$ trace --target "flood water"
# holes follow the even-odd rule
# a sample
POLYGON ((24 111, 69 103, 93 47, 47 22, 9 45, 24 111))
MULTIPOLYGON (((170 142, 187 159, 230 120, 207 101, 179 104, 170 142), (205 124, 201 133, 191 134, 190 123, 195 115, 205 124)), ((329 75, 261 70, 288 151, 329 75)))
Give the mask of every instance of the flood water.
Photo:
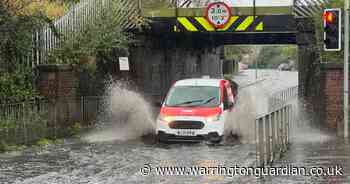
MULTIPOLYGON (((143 176, 139 171, 147 164, 153 167, 160 166, 216 166, 220 165, 229 167, 236 166, 253 166, 255 161, 255 144, 238 140, 227 140, 219 145, 209 145, 205 143, 191 144, 164 144, 156 143, 153 137, 139 138, 144 132, 151 131, 152 123, 149 122, 148 112, 141 112, 140 116, 147 119, 143 121, 132 115, 126 118, 136 119, 130 121, 144 122, 147 126, 141 125, 123 126, 123 131, 128 138, 124 139, 121 133, 116 136, 112 135, 114 128, 125 125, 122 121, 111 125, 108 130, 102 128, 80 139, 73 139, 65 140, 64 144, 47 146, 47 148, 29 148, 19 153, 9 153, 0 155, 0 184, 10 183, 33 184, 78 184, 82 183, 87 184, 144 183, 253 183, 258 182, 257 178, 246 176, 222 176, 218 175, 208 176, 158 176, 154 171, 147 176, 143 176), (136 131, 135 135, 130 136, 126 131, 136 131)), ((297 85, 297 72, 283 72, 272 70, 259 71, 259 81, 255 85, 254 71, 248 70, 236 76, 234 80, 238 82, 247 91, 241 90, 242 94, 250 93, 252 98, 250 100, 249 108, 254 107, 255 113, 262 113, 266 107, 265 100, 269 93, 297 85)), ((250 113, 241 111, 237 118, 255 119, 242 113, 250 113)), ((131 98, 135 101, 129 103, 140 103, 141 109, 147 107, 142 105, 143 101, 138 98, 131 98)), ((122 99, 127 100, 124 95, 131 95, 125 90, 122 99)), ((121 104, 112 104, 110 106, 121 108, 121 104)), ((112 95, 111 99, 119 97, 112 95)), ((241 100, 243 106, 245 101, 241 100)))

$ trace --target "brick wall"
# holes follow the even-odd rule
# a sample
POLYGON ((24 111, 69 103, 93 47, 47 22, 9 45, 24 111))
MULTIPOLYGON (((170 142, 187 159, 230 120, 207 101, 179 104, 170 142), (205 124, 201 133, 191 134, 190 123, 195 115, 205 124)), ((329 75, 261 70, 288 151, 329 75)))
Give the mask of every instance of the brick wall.
POLYGON ((37 88, 40 94, 48 98, 74 97, 76 96, 77 80, 73 69, 74 68, 69 65, 41 65, 37 67, 37 68, 39 72, 39 76, 37 80, 37 88))
POLYGON ((336 130, 337 128, 342 129, 343 113, 343 64, 336 64, 323 64, 321 68, 321 80, 320 82, 322 87, 321 92, 320 101, 324 102, 320 105, 323 105, 323 110, 324 122, 326 126, 332 129, 336 130))
POLYGON ((315 29, 313 20, 306 18, 297 20, 297 28, 298 32, 297 35, 299 71, 299 96, 303 101, 307 112, 310 116, 314 125, 320 125, 329 129, 337 130, 342 133, 343 127, 343 63, 335 64, 336 63, 320 64, 319 50, 316 44, 315 29))
POLYGON ((78 120, 81 115, 78 102, 76 100, 78 81, 74 71, 73 67, 69 65, 41 65, 37 67, 39 72, 39 76, 36 81, 37 85, 37 89, 41 95, 49 99, 50 110, 49 111, 49 126, 65 128, 70 126, 78 120))

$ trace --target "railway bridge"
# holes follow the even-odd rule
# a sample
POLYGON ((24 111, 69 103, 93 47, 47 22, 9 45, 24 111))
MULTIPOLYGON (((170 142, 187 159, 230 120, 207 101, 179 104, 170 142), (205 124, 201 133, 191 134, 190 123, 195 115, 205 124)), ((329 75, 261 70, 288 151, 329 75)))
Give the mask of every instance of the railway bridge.
MULTIPOLYGON (((336 92, 341 89, 340 75, 342 68, 337 66, 325 66, 321 64, 319 49, 316 44, 317 38, 313 16, 322 16, 323 8, 330 2, 319 0, 226 0, 218 1, 184 0, 114 0, 121 6, 117 9, 120 23, 124 30, 134 33, 141 44, 130 46, 129 51, 130 72, 118 71, 120 75, 130 77, 141 90, 155 101, 161 101, 168 89, 174 81, 184 78, 201 76, 222 77, 223 49, 225 45, 239 44, 248 45, 275 45, 292 44, 298 46, 299 83, 299 96, 309 102, 311 111, 316 112, 315 121, 324 121, 333 128, 338 127, 342 109, 337 104, 341 104, 341 94, 336 92), (219 15, 219 19, 214 18, 219 15)), ((69 37, 70 33, 84 30, 86 23, 93 23, 93 17, 98 16, 97 12, 110 10, 112 0, 83 0, 68 13, 54 23, 59 32, 69 37)), ((46 60, 46 54, 52 49, 60 47, 59 39, 48 26, 37 33, 35 39, 39 49, 35 51, 35 65, 45 64, 46 60)))

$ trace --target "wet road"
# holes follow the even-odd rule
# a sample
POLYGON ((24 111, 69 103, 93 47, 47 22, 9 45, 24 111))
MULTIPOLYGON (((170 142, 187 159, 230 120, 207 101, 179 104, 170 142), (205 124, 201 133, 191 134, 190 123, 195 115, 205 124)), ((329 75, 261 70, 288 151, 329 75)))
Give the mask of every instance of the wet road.
POLYGON ((116 142, 93 144, 80 143, 78 140, 73 142, 47 148, 39 152, 32 150, 22 155, 8 158, 1 158, 0 175, 0 183, 38 183, 42 184, 69 183, 127 183, 190 183, 196 181, 201 181, 201 183, 214 181, 227 182, 232 181, 231 178, 219 177, 207 177, 195 176, 191 177, 179 176, 158 176, 153 173, 148 176, 141 176, 140 169, 146 164, 151 164, 155 166, 162 166, 166 165, 179 166, 189 166, 196 165, 201 166, 220 165, 231 165, 235 164, 244 165, 248 165, 252 163, 253 153, 245 152, 250 149, 248 145, 210 146, 203 144, 186 145, 177 144, 169 145, 149 144, 138 141, 116 142))
POLYGON ((260 183, 265 184, 281 184, 279 183, 288 184, 300 183, 307 184, 346 184, 350 183, 350 147, 349 140, 346 141, 341 138, 337 138, 332 134, 322 133, 315 131, 307 136, 296 138, 293 144, 291 145, 290 150, 283 158, 275 163, 273 167, 280 167, 291 166, 301 168, 305 168, 308 173, 313 168, 319 169, 322 168, 320 172, 315 174, 321 174, 319 175, 311 175, 307 176, 303 175, 287 176, 279 175, 281 176, 270 176, 263 179, 265 180, 260 180, 260 183), (334 169, 339 168, 339 174, 334 169))
POLYGON ((163 145, 147 143, 140 141, 116 142, 93 144, 83 143, 78 140, 72 140, 62 145, 54 145, 44 149, 30 149, 18 156, 0 155, 1 164, 0 169, 0 183, 24 183, 29 184, 40 183, 51 184, 82 183, 95 184, 104 183, 108 184, 117 183, 245 183, 276 184, 284 183, 288 184, 301 183, 326 183, 338 184, 343 183, 350 183, 349 171, 350 163, 350 144, 326 134, 321 134, 316 131, 306 138, 306 141, 295 138, 295 142, 291 147, 290 152, 285 155, 282 160, 278 161, 273 165, 276 167, 282 167, 290 164, 296 167, 302 167, 311 168, 316 166, 331 167, 338 165, 342 167, 345 175, 336 177, 304 176, 273 176, 260 179, 248 176, 233 177, 227 176, 157 176, 153 173, 148 176, 143 176, 138 172, 144 165, 144 163, 149 163, 155 166, 167 166, 171 165, 182 166, 196 165, 201 166, 219 165, 232 166, 237 165, 241 166, 248 165, 253 162, 251 153, 244 153, 246 150, 251 149, 248 145, 240 145, 210 146, 203 144, 183 144, 163 145))
MULTIPOLYGON (((234 141, 228 141, 220 145, 208 145, 204 143, 196 144, 175 144, 167 145, 154 143, 151 139, 142 139, 123 141, 114 141, 94 143, 90 143, 79 140, 65 140, 65 143, 60 145, 52 145, 46 148, 41 149, 37 148, 30 148, 20 153, 13 153, 0 155, 0 183, 49 184, 84 183, 84 184, 135 183, 256 183, 261 181, 254 177, 244 176, 179 176, 158 176, 152 171, 149 176, 142 176, 140 170, 146 164, 151 164, 152 167, 159 166, 197 166, 214 167, 220 165, 229 167, 236 166, 250 166, 254 165, 255 157, 255 145, 244 144, 234 141)), ((259 72, 259 79, 263 80, 252 89, 252 94, 257 96, 262 93, 269 94, 275 91, 296 85, 297 79, 297 72, 282 72, 266 70, 259 72)), ((235 77, 235 80, 242 86, 248 85, 255 81, 253 71, 246 71, 235 77)), ((263 98, 255 98, 255 100, 260 102, 259 106, 266 106, 265 102, 261 100, 263 98)), ((269 178, 266 183, 271 183, 274 178, 269 178)), ((275 180, 281 183, 284 180, 275 180)), ((265 110, 262 107, 259 112, 265 110)))

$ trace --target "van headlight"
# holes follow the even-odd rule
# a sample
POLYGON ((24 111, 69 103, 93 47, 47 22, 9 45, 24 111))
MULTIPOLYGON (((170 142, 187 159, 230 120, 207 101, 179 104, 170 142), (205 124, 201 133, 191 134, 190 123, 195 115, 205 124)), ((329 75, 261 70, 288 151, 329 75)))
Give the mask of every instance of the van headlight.
POLYGON ((171 116, 159 115, 157 119, 160 121, 167 122, 168 123, 172 122, 175 118, 176 117, 171 116))
POLYGON ((208 122, 212 122, 220 120, 220 118, 221 114, 217 114, 217 115, 210 116, 206 118, 207 123, 208 122))

